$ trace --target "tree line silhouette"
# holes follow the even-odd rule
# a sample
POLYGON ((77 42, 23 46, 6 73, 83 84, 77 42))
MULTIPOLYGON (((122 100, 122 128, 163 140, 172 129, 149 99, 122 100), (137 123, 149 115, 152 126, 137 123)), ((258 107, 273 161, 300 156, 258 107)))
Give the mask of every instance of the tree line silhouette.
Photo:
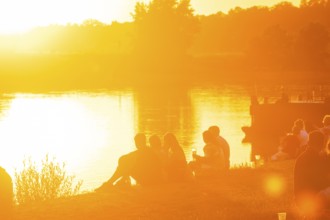
POLYGON ((101 78, 106 78, 110 81, 119 81, 132 80, 133 72, 142 74, 148 72, 146 76, 154 79, 163 80, 169 76, 174 77, 179 80, 187 79, 192 80, 206 79, 211 80, 237 79, 246 80, 270 79, 293 80, 298 77, 326 79, 330 65, 329 54, 330 0, 302 0, 299 8, 288 2, 283 2, 271 7, 256 6, 245 9, 237 7, 226 13, 219 12, 211 15, 195 15, 189 0, 154 0, 149 3, 137 3, 132 13, 133 21, 121 23, 113 22, 109 25, 93 19, 89 19, 80 24, 52 25, 45 27, 38 27, 22 35, 0 37, 0 50, 1 58, 7 61, 8 65, 2 68, 8 72, 23 71, 26 65, 19 69, 13 69, 10 63, 25 63, 26 57, 8 56, 12 52, 28 55, 34 54, 37 58, 31 60, 37 64, 44 61, 40 56, 49 56, 52 61, 47 61, 48 65, 35 70, 40 72, 53 69, 49 66, 63 65, 66 69, 58 69, 57 73, 65 71, 76 71, 79 76, 96 71, 101 78), (81 58, 89 60, 79 67, 81 58), (242 72, 248 73, 249 77, 244 76, 242 72), (121 72, 120 79, 116 72, 121 72), (67 58, 59 58, 60 54, 67 58))

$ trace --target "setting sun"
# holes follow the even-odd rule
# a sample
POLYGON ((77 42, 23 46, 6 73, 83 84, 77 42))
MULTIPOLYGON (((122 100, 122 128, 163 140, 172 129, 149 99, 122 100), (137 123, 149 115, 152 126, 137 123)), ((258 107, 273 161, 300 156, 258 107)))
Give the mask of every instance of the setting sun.
MULTIPOLYGON (((34 27, 41 26, 47 26, 53 24, 60 24, 64 25, 68 23, 81 23, 87 19, 95 19, 107 24, 109 24, 113 21, 123 22, 132 20, 132 14, 136 2, 151 2, 148 0, 71 0, 70 1, 62 0, 55 1, 49 0, 30 0, 28 1, 22 0, 1 1, 0 14, 0 34, 11 34, 24 32, 34 27)), ((251 7, 255 5, 270 6, 281 1, 279 0, 264 1, 262 0, 249 1, 239 0, 232 1, 200 0, 192 0, 191 4, 196 14, 211 14, 221 11, 226 13, 229 10, 235 7, 240 7, 244 8, 251 7)), ((299 5, 300 0, 290 0, 295 5, 299 5)))
POLYGON ((134 10, 135 1, 109 0, 69 0, 71 1, 61 0, 56 1, 48 0, 31 0, 27 1, 21 0, 12 0, 10 1, 2 1, 0 9, 0 33, 12 33, 23 32, 37 26, 47 26, 53 24, 82 23, 85 19, 96 19, 106 23, 110 23, 113 21, 122 21, 131 20, 130 12, 134 10))

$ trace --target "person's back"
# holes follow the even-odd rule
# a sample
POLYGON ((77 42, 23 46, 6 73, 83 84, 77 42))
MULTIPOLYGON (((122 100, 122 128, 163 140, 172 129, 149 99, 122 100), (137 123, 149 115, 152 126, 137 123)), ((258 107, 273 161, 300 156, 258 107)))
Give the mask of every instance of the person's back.
POLYGON ((225 168, 228 169, 230 168, 230 148, 228 143, 222 136, 218 136, 218 138, 216 140, 220 147, 221 147, 224 157, 225 164, 225 168))
POLYGON ((135 164, 132 170, 131 176, 140 184, 143 185, 151 185, 158 184, 163 182, 163 171, 162 167, 161 162, 157 154, 152 150, 148 148, 144 148, 137 151, 135 164))
POLYGON ((212 176, 215 174, 220 174, 225 168, 225 161, 223 152, 215 142, 215 136, 208 130, 207 130, 203 132, 203 140, 205 144, 203 148, 204 156, 194 155, 193 156, 195 160, 190 163, 190 168, 194 171, 196 175, 205 176, 212 176))
POLYGON ((305 124, 303 120, 301 119, 297 119, 294 123, 294 124, 292 128, 292 133, 296 135, 298 138, 300 143, 299 150, 302 151, 302 149, 305 149, 308 143, 308 134, 305 128, 305 124))
POLYGON ((220 149, 220 151, 222 151, 224 157, 225 169, 229 169, 230 167, 230 147, 228 143, 225 138, 220 135, 220 128, 217 126, 210 126, 208 130, 214 135, 215 139, 215 143, 220 149))
POLYGON ((9 219, 12 213, 13 197, 13 189, 12 180, 9 174, 1 167, 0 168, 0 220, 9 219))
POLYGON ((295 199, 296 203, 302 212, 307 215, 314 215, 318 212, 323 208, 325 204, 321 200, 319 193, 323 190, 329 187, 330 183, 326 176, 329 174, 330 169, 327 165, 326 158, 320 155, 320 151, 322 150, 323 146, 324 137, 322 133, 318 131, 310 132, 309 144, 307 150, 305 151, 297 158, 294 170, 294 191, 295 199), (315 205, 315 207, 310 207, 311 203, 315 205))
POLYGON ((151 149, 147 147, 146 141, 146 137, 143 133, 139 133, 135 135, 134 139, 137 150, 122 156, 119 159, 117 168, 109 180, 101 185, 96 191, 105 191, 111 188, 114 184, 123 185, 130 185, 130 177, 134 178, 138 184, 145 185, 150 185, 162 182, 163 180, 163 172, 161 167, 161 163, 158 156, 151 149))
POLYGON ((222 170, 225 166, 225 158, 222 149, 219 150, 217 144, 211 143, 206 143, 203 149, 204 153, 205 161, 204 159, 205 164, 215 169, 217 169, 222 170))
POLYGON ((325 148, 325 151, 328 153, 330 153, 330 115, 325 115, 322 122, 323 123, 323 127, 319 130, 324 134, 325 138, 324 144, 325 148))
POLYGON ((292 159, 296 157, 298 150, 300 146, 300 142, 298 137, 296 135, 292 134, 288 134, 284 139, 282 145, 282 150, 283 152, 288 154, 288 158, 286 159, 292 159))
POLYGON ((164 147, 168 149, 169 149, 169 154, 167 166, 167 177, 169 182, 174 182, 185 181, 189 179, 189 172, 185 155, 181 146, 173 133, 168 133, 164 135, 164 147))
POLYGON ((297 159, 295 166, 294 183, 294 189, 295 195, 299 198, 300 195, 307 193, 311 193, 316 194, 322 189, 328 186, 325 180, 326 180, 325 176, 326 172, 325 168, 326 168, 325 164, 326 164, 325 158, 321 157, 318 152, 308 149, 300 155, 297 159))

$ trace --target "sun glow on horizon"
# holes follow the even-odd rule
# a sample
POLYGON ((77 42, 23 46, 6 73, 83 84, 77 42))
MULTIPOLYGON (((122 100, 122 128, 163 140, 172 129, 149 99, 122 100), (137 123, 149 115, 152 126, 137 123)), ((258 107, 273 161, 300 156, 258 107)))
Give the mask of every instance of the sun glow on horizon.
POLYGON ((84 184, 82 189, 86 189, 95 187, 105 181, 108 174, 113 172, 116 166, 115 162, 120 155, 131 152, 132 138, 122 138, 122 134, 128 137, 133 137, 135 132, 132 124, 133 120, 133 99, 129 93, 119 97, 101 94, 93 97, 93 95, 76 97, 75 94, 57 95, 45 97, 37 94, 16 94, 13 99, 9 101, 8 106, 0 115, 0 132, 2 135, 0 141, 0 160, 0 166, 4 167, 10 175, 14 175, 14 169, 21 170, 23 165, 23 161, 30 158, 38 164, 48 155, 50 159, 54 157, 60 162, 66 162, 69 173, 77 173, 77 179, 89 179, 84 184), (104 167, 103 169, 95 170, 95 166, 100 167, 104 167), (88 178, 92 176, 95 178, 88 178))
POLYGON ((72 0, 68 1, 64 0, 53 1, 49 0, 31 0, 27 1, 21 0, 12 0, 8 1, 2 2, 0 10, 0 33, 7 34, 12 34, 25 32, 35 27, 56 24, 64 25, 70 23, 75 23, 79 24, 88 19, 95 19, 108 24, 114 21, 124 21, 131 20, 131 13, 134 9, 135 1, 109 0, 72 0))
MULTIPOLYGON (((1 2, 0 13, 0 34, 13 34, 25 32, 35 27, 56 24, 64 25, 70 23, 75 23, 79 24, 88 19, 95 19, 107 24, 109 24, 114 21, 123 22, 132 20, 132 15, 136 2, 143 2, 147 3, 151 0, 69 0, 71 1, 61 0, 56 1, 48 0, 13 0, 1 2)), ((258 5, 270 6, 283 1, 281 0, 273 0, 269 1, 259 0, 247 1, 241 0, 227 1, 205 0, 191 0, 191 4, 196 14, 203 14, 207 15, 221 11, 225 13, 229 10, 237 6, 245 8, 258 5)), ((294 5, 298 6, 301 0, 290 0, 294 5)))

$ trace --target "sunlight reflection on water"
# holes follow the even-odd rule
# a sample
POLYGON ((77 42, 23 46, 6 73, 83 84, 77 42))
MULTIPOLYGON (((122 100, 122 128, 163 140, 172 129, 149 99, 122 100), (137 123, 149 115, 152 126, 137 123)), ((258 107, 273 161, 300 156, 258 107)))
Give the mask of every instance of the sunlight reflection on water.
POLYGON ((220 125, 223 136, 228 140, 231 147, 231 159, 232 165, 245 163, 250 161, 251 148, 249 144, 241 144, 244 134, 241 130, 242 125, 250 125, 249 104, 250 100, 247 90, 241 87, 229 86, 222 88, 196 88, 189 90, 173 91, 169 93, 140 92, 129 90, 93 92, 73 92, 45 94, 8 94, 0 100, 0 165, 7 169, 12 176, 15 168, 20 169, 24 158, 31 156, 33 160, 39 161, 47 154, 55 157, 58 162, 66 162, 68 171, 84 181, 82 190, 90 190, 96 187, 109 178, 116 167, 119 156, 134 149, 133 137, 136 132, 145 132, 148 136, 155 133, 161 135, 169 131, 176 134, 185 151, 188 161, 191 160, 191 150, 194 146, 200 154, 202 151, 203 145, 201 133, 211 125, 220 125))

